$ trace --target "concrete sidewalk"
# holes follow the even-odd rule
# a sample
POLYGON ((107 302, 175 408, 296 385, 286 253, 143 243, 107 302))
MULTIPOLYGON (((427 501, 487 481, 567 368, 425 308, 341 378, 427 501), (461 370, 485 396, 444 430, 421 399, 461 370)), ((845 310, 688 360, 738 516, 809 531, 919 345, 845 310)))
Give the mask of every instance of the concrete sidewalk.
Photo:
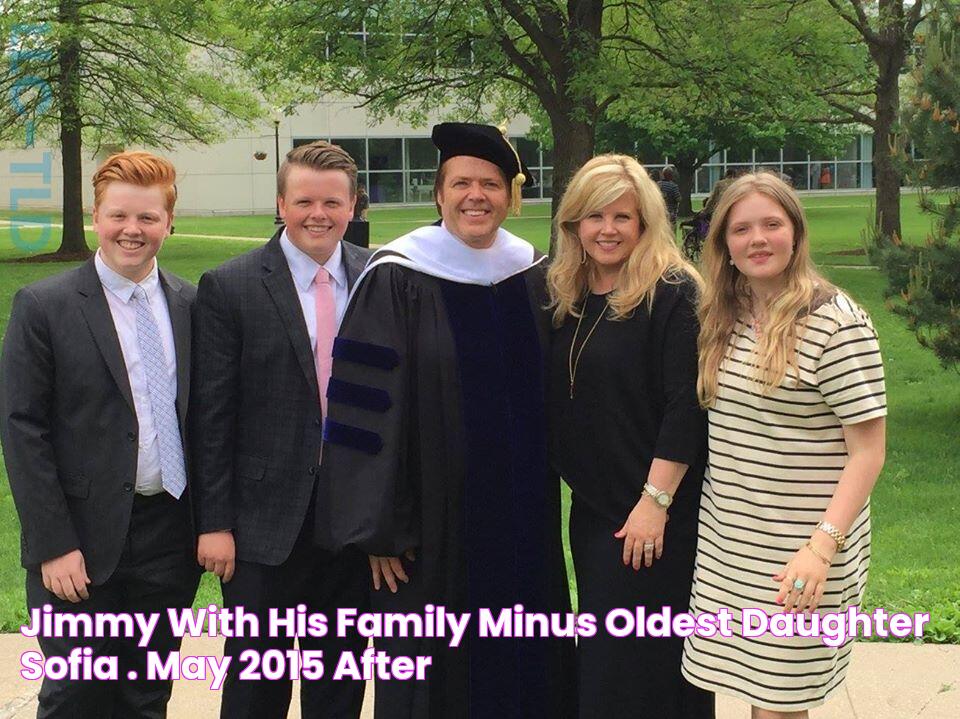
MULTIPOLYGON (((855 647, 845 688, 822 708, 811 711, 811 719, 957 719, 960 715, 960 646, 858 643, 855 647)), ((19 674, 21 652, 37 649, 35 640, 18 635, 0 635, 0 719, 32 719, 36 714, 36 699, 39 683, 22 679, 19 674)), ((169 713, 170 719, 217 719, 220 693, 208 689, 209 682, 180 680, 175 685, 169 713)), ((222 655, 222 639, 196 639, 187 637, 181 651, 182 655, 222 655)), ((717 697, 717 719, 748 719, 749 709, 744 703, 725 697, 717 697)), ((372 686, 368 688, 362 719, 372 719, 372 686)), ((288 716, 292 719, 300 719, 300 713, 295 705, 288 716)))

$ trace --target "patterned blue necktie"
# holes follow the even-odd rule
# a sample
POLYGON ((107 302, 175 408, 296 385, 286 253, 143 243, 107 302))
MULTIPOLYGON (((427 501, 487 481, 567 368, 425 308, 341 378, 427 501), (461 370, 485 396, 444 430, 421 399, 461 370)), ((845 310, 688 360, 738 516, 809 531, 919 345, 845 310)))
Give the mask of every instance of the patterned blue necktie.
POLYGON ((186 486, 184 455, 175 406, 175 396, 169 379, 167 363, 158 327, 144 289, 137 284, 133 293, 136 300, 136 320, 137 338, 148 387, 152 414, 158 438, 162 485, 164 490, 175 498, 179 498, 186 486))

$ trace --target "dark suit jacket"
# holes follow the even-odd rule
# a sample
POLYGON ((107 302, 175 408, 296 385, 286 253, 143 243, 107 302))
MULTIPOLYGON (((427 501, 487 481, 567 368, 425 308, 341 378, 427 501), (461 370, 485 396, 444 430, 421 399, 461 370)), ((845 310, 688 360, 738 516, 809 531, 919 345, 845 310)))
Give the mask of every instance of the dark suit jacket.
MULTIPOLYGON (((9 480, 22 528, 22 564, 29 568, 78 548, 84 553, 87 573, 95 585, 106 581, 117 566, 128 530, 134 495, 138 454, 138 424, 121 346, 93 258, 84 265, 24 287, 15 296, 0 363, 0 433, 9 480)), ((177 411, 183 431, 190 385, 191 309, 196 287, 161 269, 160 282, 167 300, 177 356, 177 411)))
MULTIPOLYGON (((279 241, 280 231, 264 246, 240 256, 201 276, 194 314, 193 408, 190 421, 194 453, 192 485, 198 533, 233 529, 239 560, 277 566, 287 559, 299 533, 311 501, 321 449, 322 419, 313 352, 294 282, 279 241)), ((351 288, 371 254, 368 250, 341 241, 348 284, 351 288)))

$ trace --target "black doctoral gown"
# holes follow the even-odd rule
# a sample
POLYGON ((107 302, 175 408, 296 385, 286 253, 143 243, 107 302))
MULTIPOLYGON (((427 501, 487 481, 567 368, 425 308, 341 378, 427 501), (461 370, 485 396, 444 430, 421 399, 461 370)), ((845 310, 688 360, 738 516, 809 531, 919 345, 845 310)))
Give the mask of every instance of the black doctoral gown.
POLYGON ((547 469, 545 427, 545 362, 549 328, 542 262, 494 285, 463 284, 390 262, 372 268, 357 287, 335 345, 322 469, 325 508, 334 547, 354 546, 369 554, 395 556, 413 548, 416 560, 403 562, 411 581, 392 595, 386 587, 372 594, 373 612, 423 613, 427 604, 472 614, 467 640, 458 648, 449 648, 447 638, 380 639, 375 644, 393 655, 431 655, 433 662, 424 681, 377 681, 376 719, 551 719, 574 715, 573 639, 479 639, 477 609, 522 606, 527 611, 569 613, 569 594, 562 547, 558 477, 547 469))

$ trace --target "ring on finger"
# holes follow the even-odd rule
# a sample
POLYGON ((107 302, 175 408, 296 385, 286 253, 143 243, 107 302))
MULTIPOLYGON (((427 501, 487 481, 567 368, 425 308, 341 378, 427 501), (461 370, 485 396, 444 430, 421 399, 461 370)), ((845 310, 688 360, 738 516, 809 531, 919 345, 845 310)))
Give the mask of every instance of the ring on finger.
POLYGON ((801 593, 806 585, 806 580, 800 578, 796 578, 792 584, 793 589, 801 593))

